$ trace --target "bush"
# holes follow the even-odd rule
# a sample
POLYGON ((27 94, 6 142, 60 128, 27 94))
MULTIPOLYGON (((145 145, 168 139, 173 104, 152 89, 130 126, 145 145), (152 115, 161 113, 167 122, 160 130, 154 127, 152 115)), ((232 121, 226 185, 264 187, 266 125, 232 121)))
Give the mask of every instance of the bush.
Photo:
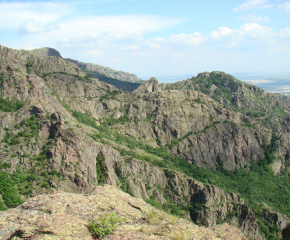
POLYGON ((99 238, 100 238, 113 232, 115 229, 118 223, 124 221, 116 215, 116 213, 111 213, 109 214, 105 214, 99 217, 99 218, 95 220, 91 220, 90 219, 88 228, 94 237, 99 238))
POLYGON ((157 225, 161 224, 165 218, 165 216, 160 212, 153 209, 150 209, 146 214, 146 218, 145 216, 146 221, 150 223, 150 224, 157 225))
POLYGON ((23 107, 24 103, 25 102, 18 101, 14 102, 9 100, 4 99, 0 97, 0 110, 1 110, 5 112, 11 112, 16 111, 23 107))
POLYGON ((7 187, 5 190, 4 194, 3 195, 3 199, 6 205, 6 206, 11 207, 16 207, 22 203, 21 199, 20 198, 17 193, 17 190, 15 188, 11 187, 7 187))
POLYGON ((98 183, 101 184, 105 182, 107 175, 107 168, 105 162, 105 158, 100 154, 98 154, 96 158, 96 170, 98 183))
POLYGON ((2 201, 0 199, 0 211, 5 211, 7 209, 2 201))
POLYGON ((30 73, 30 69, 29 69, 33 64, 34 63, 33 60, 27 60, 26 65, 25 63, 26 71, 29 75, 30 73))

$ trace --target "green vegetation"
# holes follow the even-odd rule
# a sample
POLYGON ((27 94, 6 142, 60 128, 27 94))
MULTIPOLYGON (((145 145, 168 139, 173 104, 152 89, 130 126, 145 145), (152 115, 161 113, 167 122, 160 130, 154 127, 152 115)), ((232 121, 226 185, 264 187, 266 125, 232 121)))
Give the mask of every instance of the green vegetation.
POLYGON ((76 118, 79 122, 92 127, 95 128, 97 128, 96 120, 92 119, 88 114, 84 114, 74 110, 72 112, 72 116, 76 118))
POLYGON ((96 170, 98 183, 101 184, 105 182, 107 175, 107 169, 105 163, 105 158, 100 154, 98 154, 96 158, 96 170))
POLYGON ((118 217, 116 213, 111 213, 109 214, 105 214, 99 217, 95 220, 91 220, 90 219, 88 228, 94 237, 98 238, 102 238, 104 236, 112 233, 116 228, 118 224, 119 223, 124 221, 124 220, 118 217))
POLYGON ((79 80, 83 80, 91 83, 91 79, 90 77, 86 75, 82 78, 81 76, 74 74, 68 74, 70 73, 59 71, 61 72, 54 72, 44 73, 41 77, 41 78, 45 78, 52 75, 53 74, 62 74, 66 75, 71 76, 78 79, 79 80))
POLYGON ((36 144, 38 141, 38 130, 40 129, 41 123, 35 116, 36 115, 32 115, 29 119, 26 119, 22 120, 20 124, 15 126, 16 130, 18 128, 25 127, 25 129, 13 135, 11 130, 10 132, 8 128, 3 139, 2 138, 2 142, 6 143, 11 146, 12 145, 16 145, 21 143, 30 141, 31 138, 34 138, 36 144))
POLYGON ((0 97, 0 110, 6 112, 13 112, 18 110, 22 108, 24 104, 24 102, 18 101, 12 101, 4 99, 0 97))
POLYGON ((112 99, 116 99, 116 95, 117 95, 121 92, 117 90, 113 90, 115 91, 107 91, 109 92, 105 95, 102 95, 99 100, 101 101, 106 100, 112 99))
MULTIPOLYGON (((0 171, 0 194, 2 194, 2 198, 4 202, 7 207, 15 207, 22 203, 22 202, 16 188, 15 189, 15 185, 20 184, 27 180, 27 178, 18 168, 17 171, 11 175, 3 171, 0 171)), ((2 208, 2 211, 6 209, 6 208, 1 201, 0 206, 1 210, 2 208)))
POLYGON ((163 196, 166 198, 167 202, 163 204, 162 204, 158 201, 156 199, 154 195, 153 194, 150 198, 145 200, 148 203, 158 209, 173 215, 176 216, 184 218, 184 217, 189 210, 192 209, 192 206, 187 204, 176 204, 165 195, 163 196))
POLYGON ((33 60, 27 60, 25 64, 26 68, 26 71, 29 75, 30 73, 30 69, 28 68, 32 67, 32 66, 34 62, 33 60))

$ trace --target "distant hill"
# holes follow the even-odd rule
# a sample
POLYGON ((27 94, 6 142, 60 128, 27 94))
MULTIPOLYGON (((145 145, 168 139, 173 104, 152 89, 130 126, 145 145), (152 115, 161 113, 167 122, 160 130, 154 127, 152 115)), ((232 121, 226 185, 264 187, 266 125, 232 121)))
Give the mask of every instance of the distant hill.
MULTIPOLYGON (((93 77, 98 79, 103 82, 113 85, 119 89, 126 91, 132 91, 139 87, 143 81, 137 77, 137 75, 122 71, 117 71, 111 68, 102 66, 97 64, 87 63, 68 58, 63 59, 77 65, 80 69, 93 77)), ((39 48, 29 51, 34 53, 45 57, 54 56, 62 58, 61 54, 55 49, 47 47, 39 48)))
POLYGON ((113 85, 117 88, 122 90, 125 91, 131 92, 138 88, 141 84, 141 83, 134 82, 130 82, 118 80, 110 77, 102 73, 96 72, 88 71, 84 69, 80 69, 84 72, 88 74, 94 78, 96 78, 105 83, 113 85))
POLYGON ((65 58, 65 60, 73 63, 83 70, 88 71, 89 71, 93 74, 101 74, 106 76, 109 78, 135 83, 141 83, 145 81, 143 81, 137 77, 137 75, 122 71, 117 71, 111 68, 102 66, 97 64, 88 63, 82 62, 68 58, 65 58))

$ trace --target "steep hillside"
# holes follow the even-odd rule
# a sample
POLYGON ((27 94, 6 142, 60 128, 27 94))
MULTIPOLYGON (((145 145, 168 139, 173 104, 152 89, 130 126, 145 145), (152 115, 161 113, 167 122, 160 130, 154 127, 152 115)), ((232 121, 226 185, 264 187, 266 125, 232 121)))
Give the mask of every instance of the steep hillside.
MULTIPOLYGON (((125 93, 113 86, 100 81, 83 72, 78 66, 61 58, 53 56, 46 57, 27 51, 18 51, 0 46, 0 80, 1 84, 0 113, 0 175, 1 210, 18 205, 29 197, 60 190, 68 192, 87 193, 92 192, 98 184, 106 183, 118 187, 136 197, 141 198, 161 209, 181 217, 192 219, 197 224, 212 227, 225 222, 237 227, 251 239, 261 239, 261 235, 270 239, 279 239, 281 232, 290 222, 286 215, 290 216, 289 145, 290 136, 286 130, 288 126, 281 123, 264 125, 263 119, 248 115, 242 111, 197 90, 163 90, 166 86, 161 84, 154 78, 143 84, 133 92, 125 93), (270 169, 275 169, 276 175, 270 169)), ((278 99, 273 102, 271 111, 275 112, 275 106, 285 106, 278 99)), ((244 91, 250 95, 262 91, 257 89, 244 91)), ((264 104, 260 105, 252 107, 257 110, 264 104)))

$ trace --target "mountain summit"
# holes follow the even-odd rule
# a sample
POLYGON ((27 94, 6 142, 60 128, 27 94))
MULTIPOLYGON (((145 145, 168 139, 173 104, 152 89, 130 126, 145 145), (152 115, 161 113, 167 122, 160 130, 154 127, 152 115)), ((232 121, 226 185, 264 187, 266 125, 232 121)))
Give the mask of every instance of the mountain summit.
POLYGON ((52 56, 63 58, 62 57, 58 50, 51 48, 45 47, 43 48, 38 48, 30 51, 34 52, 32 53, 40 54, 40 55, 45 57, 52 56))

